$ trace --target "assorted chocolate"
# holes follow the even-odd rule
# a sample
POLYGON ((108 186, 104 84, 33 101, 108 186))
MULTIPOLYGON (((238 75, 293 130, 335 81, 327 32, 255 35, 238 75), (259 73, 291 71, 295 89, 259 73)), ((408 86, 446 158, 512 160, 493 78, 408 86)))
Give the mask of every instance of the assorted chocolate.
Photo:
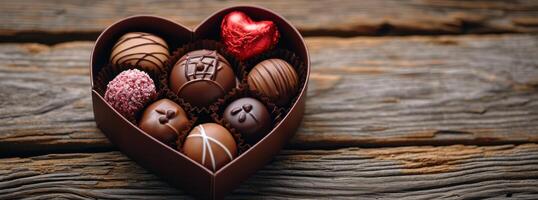
POLYGON ((225 121, 229 123, 231 127, 236 129, 239 132, 243 134, 244 138, 250 141, 255 141, 263 136, 269 132, 272 127, 272 121, 271 116, 267 108, 264 104, 257 100, 253 98, 248 97, 244 97, 236 100, 229 104, 224 111, 223 117, 225 121))
POLYGON ((294 66, 277 56, 262 60, 254 66, 243 66, 244 62, 235 63, 235 61, 246 61, 269 52, 277 45, 280 34, 274 22, 268 21, 254 21, 243 12, 234 11, 223 17, 220 37, 225 48, 214 48, 181 49, 173 54, 166 41, 155 33, 131 32, 120 37, 112 48, 109 60, 113 67, 131 66, 130 69, 121 72, 108 83, 104 96, 106 101, 121 114, 137 124, 141 130, 164 144, 177 147, 179 151, 196 162, 215 172, 238 156, 243 141, 253 145, 270 132, 274 125, 277 107, 286 109, 299 90, 299 78, 294 66), (163 72, 162 80, 153 80, 147 73, 158 75, 163 72), (241 79, 243 73, 248 76, 241 79), (166 92, 157 91, 158 88, 166 92))
POLYGON ((111 106, 124 116, 130 119, 134 117, 136 112, 137 112, 144 108, 149 102, 157 97, 156 87, 153 81, 146 72, 135 69, 132 69, 121 72, 112 80, 108 83, 104 98, 111 106))
POLYGON ((158 140, 166 144, 171 144, 175 142, 182 131, 189 128, 189 120, 187 115, 183 108, 174 102, 168 99, 162 99, 153 103, 146 108, 142 116, 139 121, 139 127, 148 134, 152 136, 158 140))
POLYGON ((214 102, 219 98, 223 97, 236 86, 236 79, 230 63, 221 55, 216 50, 207 50, 203 49, 189 52, 178 60, 170 73, 170 87, 172 91, 192 105, 200 107, 204 107, 214 102))
POLYGON ((298 90, 299 84, 298 76, 293 67, 285 61, 281 59, 268 59, 257 64, 248 74, 248 85, 250 90, 254 92, 259 92, 268 97, 277 104, 282 106, 287 104, 291 98, 295 95, 298 90))
POLYGON ((255 22, 243 12, 235 11, 226 15, 223 20, 221 26, 221 37, 226 46, 228 51, 229 51, 240 60, 245 60, 265 52, 277 45, 280 34, 274 22, 270 21, 263 21, 255 22))
POLYGON ((183 145, 182 152, 190 158, 213 171, 216 171, 226 164, 234 159, 237 155, 237 144, 233 136, 227 129, 220 125, 215 123, 205 123, 197 126, 189 133, 183 145))
POLYGON ((141 32, 131 32, 122 36, 112 48, 112 52, 110 58, 110 62, 114 64, 129 64, 140 67, 147 70, 158 70, 163 69, 165 61, 167 61, 170 56, 167 43, 161 38, 153 34, 141 32))

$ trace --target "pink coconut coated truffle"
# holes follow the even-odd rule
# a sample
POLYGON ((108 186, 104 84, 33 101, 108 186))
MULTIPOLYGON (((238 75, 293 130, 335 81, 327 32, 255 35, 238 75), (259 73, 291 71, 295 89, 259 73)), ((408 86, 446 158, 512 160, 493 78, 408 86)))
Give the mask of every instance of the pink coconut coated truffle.
POLYGON ((156 88, 153 81, 146 72, 141 71, 137 69, 133 69, 131 70, 127 70, 122 72, 109 82, 105 94, 105 100, 114 108, 124 116, 129 118, 134 116, 136 112, 140 110, 151 100, 157 97, 156 88))

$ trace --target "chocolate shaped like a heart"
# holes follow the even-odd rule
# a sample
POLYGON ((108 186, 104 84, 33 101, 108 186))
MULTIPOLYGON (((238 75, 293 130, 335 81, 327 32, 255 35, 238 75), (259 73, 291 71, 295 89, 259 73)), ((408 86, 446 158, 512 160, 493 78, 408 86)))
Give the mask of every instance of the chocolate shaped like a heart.
POLYGON ((279 33, 275 24, 271 21, 263 21, 255 22, 243 12, 235 11, 226 15, 223 20, 221 26, 221 35, 223 41, 230 52, 241 60, 245 60, 252 57, 260 54, 272 48, 277 44, 279 37, 279 33))

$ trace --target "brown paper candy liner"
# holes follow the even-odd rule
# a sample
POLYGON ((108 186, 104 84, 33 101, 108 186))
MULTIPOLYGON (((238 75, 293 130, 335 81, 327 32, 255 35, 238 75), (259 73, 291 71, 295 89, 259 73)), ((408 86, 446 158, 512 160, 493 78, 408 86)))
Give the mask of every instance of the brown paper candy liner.
MULTIPOLYGON (((114 64, 108 64, 107 66, 103 67, 96 77, 94 83, 94 88, 103 98, 107 88, 108 83, 113 79, 120 73, 126 70, 131 69, 137 69, 146 72, 154 82, 157 92, 157 98, 150 101, 145 105, 143 109, 135 113, 135 117, 129 117, 127 118, 133 125, 138 127, 138 121, 141 117, 145 109, 151 104, 161 99, 166 98, 166 96, 163 92, 162 88, 162 84, 159 77, 163 75, 158 71, 148 71, 140 67, 127 64, 116 65, 114 64)), ((180 135, 177 136, 179 138, 183 135, 188 133, 192 126, 196 121, 197 117, 182 106, 189 118, 189 123, 186 129, 180 131, 180 135)), ((177 141, 166 145, 176 148, 177 144, 177 141)))
MULTIPOLYGON (((214 104, 203 107, 194 106, 177 96, 177 94, 170 89, 169 84, 169 79, 170 73, 174 66, 177 61, 182 57, 189 52, 202 49, 215 50, 220 54, 230 63, 235 75, 237 80, 241 80, 244 76, 244 68, 242 63, 226 50, 225 46, 223 44, 213 40, 201 40, 186 44, 179 48, 173 52, 170 58, 165 64, 165 69, 163 73, 164 76, 160 76, 161 80, 163 84, 163 91, 169 99, 176 99, 176 103, 188 108, 192 111, 196 113, 205 113, 209 115, 210 111, 209 107, 214 104)), ((230 93, 237 89, 237 87, 228 92, 230 93)))

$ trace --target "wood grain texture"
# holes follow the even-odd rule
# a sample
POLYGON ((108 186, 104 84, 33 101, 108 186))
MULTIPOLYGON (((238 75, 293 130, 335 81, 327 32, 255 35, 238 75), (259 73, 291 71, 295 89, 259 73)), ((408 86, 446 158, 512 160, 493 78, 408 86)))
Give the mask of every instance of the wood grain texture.
POLYGON ((314 38, 307 40, 312 59, 313 72, 311 77, 313 87, 309 92, 309 97, 303 126, 292 142, 299 146, 304 145, 320 146, 327 145, 352 145, 453 144, 469 143, 476 144, 492 144, 496 143, 538 141, 538 57, 527 54, 535 51, 538 46, 538 36, 470 36, 466 37, 401 37, 376 39, 368 38, 343 39, 327 38, 314 38))
MULTIPOLYGON (((538 142, 538 36, 528 35, 484 36, 404 37, 379 38, 375 37, 339 38, 316 37, 306 39, 312 58, 312 71, 305 116, 302 126, 291 142, 291 148, 333 148, 355 146, 436 145, 457 144, 496 144, 538 142)), ((28 152, 75 151, 112 149, 110 143, 96 127, 93 119, 87 66, 92 45, 88 42, 73 42, 50 46, 35 44, 0 44, 0 126, 0 154, 18 154, 28 152)))
POLYGON ((251 4, 270 8, 288 19, 306 35, 315 36, 325 35, 340 36, 367 35, 449 34, 484 33, 514 33, 538 31, 538 2, 531 0, 469 1, 447 0, 371 0, 363 1, 347 0, 313 1, 304 0, 294 1, 279 0, 275 1, 198 1, 194 0, 188 1, 157 0, 147 1, 90 1, 78 0, 74 1, 58 0, 35 1, 29 0, 10 0, 1 2, 0 17, 3 21, 0 25, 0 40, 5 41, 35 41, 51 43, 72 40, 94 40, 100 31, 115 21, 125 17, 137 14, 152 14, 168 17, 193 28, 212 13, 225 7, 244 4, 251 4))
MULTIPOLYGON (((348 148, 333 150, 285 150, 275 157, 273 161, 255 174, 230 195, 228 199, 311 199, 315 198, 346 199, 388 199, 437 199, 441 198, 456 199, 511 198, 522 199, 532 199, 538 195, 538 144, 525 144, 516 146, 510 145, 481 147, 460 145, 439 147, 408 147, 364 149, 348 148)), ((37 157, 0 159, 0 199, 40 199, 59 198, 84 199, 191 199, 182 191, 171 187, 118 152, 87 154, 51 154, 37 157)))
POLYGON ((19 153, 44 150, 63 150, 91 148, 109 148, 110 144, 106 138, 96 127, 93 117, 91 102, 89 72, 88 68, 91 43, 69 43, 51 47, 35 44, 0 44, 0 61, 0 111, 0 153, 7 154, 14 152, 19 153))

